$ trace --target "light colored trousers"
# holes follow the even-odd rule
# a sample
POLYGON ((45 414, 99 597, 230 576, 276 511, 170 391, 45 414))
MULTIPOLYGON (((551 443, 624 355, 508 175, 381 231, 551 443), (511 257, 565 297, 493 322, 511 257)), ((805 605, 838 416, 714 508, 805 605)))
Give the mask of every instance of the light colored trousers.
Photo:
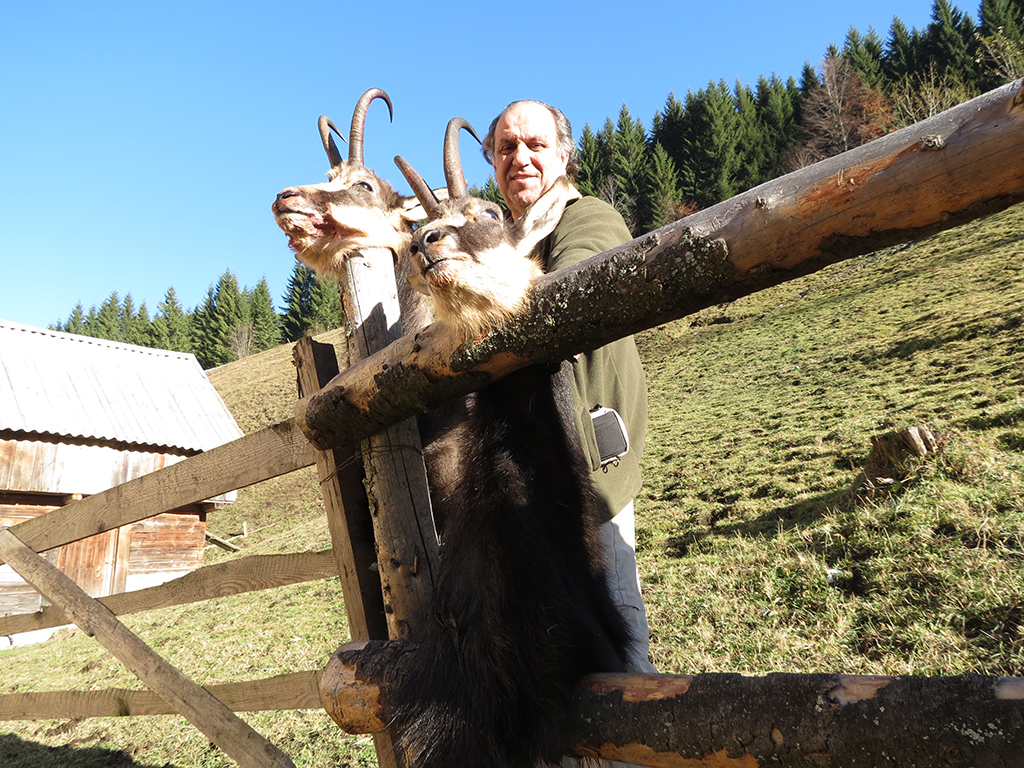
POLYGON ((627 669, 632 672, 657 673, 656 669, 649 660, 649 630, 642 595, 635 551, 636 547, 634 506, 632 500, 626 507, 598 529, 606 557, 606 568, 613 601, 625 619, 635 639, 627 658, 627 669))

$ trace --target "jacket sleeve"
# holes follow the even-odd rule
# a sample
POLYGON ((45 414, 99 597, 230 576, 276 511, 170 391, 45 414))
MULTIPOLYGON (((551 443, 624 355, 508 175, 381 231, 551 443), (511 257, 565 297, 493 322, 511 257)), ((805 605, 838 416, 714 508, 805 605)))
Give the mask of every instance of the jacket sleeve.
MULTIPOLYGON (((636 495, 641 488, 640 459, 644 444, 647 420, 647 397, 645 376, 634 340, 629 336, 577 357, 573 364, 578 426, 584 449, 591 466, 593 484, 609 518, 625 507, 636 495), (601 467, 596 438, 589 412, 600 405, 618 410, 626 425, 631 449, 615 466, 601 467)), ((593 197, 585 197, 571 203, 547 242, 546 259, 549 272, 563 268, 629 241, 632 237, 618 212, 605 202, 593 197)))

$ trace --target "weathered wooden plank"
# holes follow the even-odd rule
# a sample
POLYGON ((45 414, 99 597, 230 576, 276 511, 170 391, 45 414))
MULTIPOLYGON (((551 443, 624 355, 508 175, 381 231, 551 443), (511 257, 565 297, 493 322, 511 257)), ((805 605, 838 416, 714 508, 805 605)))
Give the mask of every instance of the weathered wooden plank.
MULTIPOLYGON (((602 674, 587 677, 577 693, 573 711, 575 755, 664 768, 753 768, 760 765, 781 765, 790 768, 856 768, 860 766, 960 765, 981 768, 1021 765, 1024 746, 1024 678, 1000 678, 965 675, 954 677, 892 677, 827 674, 774 674, 763 677, 709 673, 697 675, 602 674)), ((402 655, 417 652, 411 643, 353 643, 337 649, 320 680, 323 705, 335 721, 350 733, 376 732, 390 720, 386 682, 400 671, 402 655)))
POLYGON ((312 465, 315 461, 315 453, 292 418, 203 453, 105 491, 73 502, 48 514, 21 523, 11 529, 28 546, 38 552, 75 541, 233 490, 312 465))
POLYGON ((545 275, 532 293, 533 311, 478 343, 466 345, 433 326, 403 338, 339 374, 327 387, 297 403, 295 415, 312 442, 321 449, 351 443, 386 426, 430 409, 530 363, 556 361, 696 311, 802 275, 842 259, 928 235, 1024 200, 1024 101, 1019 80, 930 119, 747 192, 568 269, 545 275))
POLYGON ((67 576, 48 563, 17 538, 10 530, 0 530, 0 555, 29 583, 54 604, 59 606, 83 631, 94 637, 149 687, 155 691, 223 751, 243 766, 294 768, 292 761, 281 751, 235 715, 216 698, 163 659, 132 633, 104 606, 91 598, 67 576))
MULTIPOLYGON (((178 714, 176 710, 154 692, 146 690, 107 689, 98 691, 56 691, 0 695, 0 720, 77 719, 81 718, 139 716, 178 714)), ((302 710, 322 708, 318 687, 321 673, 318 669, 284 674, 267 679, 203 686, 233 712, 302 710)))
MULTIPOLYGON (((255 555, 204 567, 163 584, 135 591, 99 598, 98 601, 118 616, 249 592, 269 589, 292 584, 337 576, 337 568, 331 549, 319 552, 270 555, 255 555)), ((0 635, 7 635, 68 624, 71 620, 56 606, 48 606, 37 612, 0 618, 0 635)))
MULTIPOLYGON (((372 523, 364 482, 362 456, 355 447, 348 446, 330 451, 317 451, 317 467, 327 520, 332 540, 332 549, 341 580, 350 632, 352 640, 387 639, 388 633, 372 523)), ((338 361, 333 345, 317 343, 309 336, 297 341, 293 351, 300 395, 316 391, 338 372, 338 361)))

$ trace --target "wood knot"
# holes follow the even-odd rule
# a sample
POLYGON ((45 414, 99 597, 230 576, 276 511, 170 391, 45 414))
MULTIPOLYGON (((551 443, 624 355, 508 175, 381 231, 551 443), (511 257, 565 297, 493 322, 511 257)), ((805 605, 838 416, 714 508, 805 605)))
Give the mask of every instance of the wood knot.
POLYGON ((937 134, 931 134, 923 137, 920 141, 920 147, 922 151, 930 151, 941 150, 945 145, 943 137, 937 134))

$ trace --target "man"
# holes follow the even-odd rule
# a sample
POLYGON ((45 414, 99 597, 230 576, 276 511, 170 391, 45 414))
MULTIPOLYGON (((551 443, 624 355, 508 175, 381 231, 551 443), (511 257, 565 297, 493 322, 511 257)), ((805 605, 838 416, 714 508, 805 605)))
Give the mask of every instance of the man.
MULTIPOLYGON (((574 359, 577 419, 596 490, 605 507, 609 521, 599 531, 607 553, 609 578, 613 597, 637 639, 629 660, 631 671, 656 672, 648 658, 649 634, 636 565, 633 499, 641 486, 639 461, 646 431, 647 405, 645 377, 633 338, 629 336, 574 359), (622 418, 629 438, 629 450, 615 462, 603 466, 591 412, 600 407, 615 409, 622 418)), ((483 143, 484 156, 494 166, 496 182, 513 219, 519 218, 562 174, 574 179, 578 167, 570 123, 560 110, 538 101, 524 100, 511 103, 491 124, 483 143)), ((543 245, 546 271, 560 269, 633 239, 619 214, 610 205, 592 196, 570 201, 559 224, 543 245)))

